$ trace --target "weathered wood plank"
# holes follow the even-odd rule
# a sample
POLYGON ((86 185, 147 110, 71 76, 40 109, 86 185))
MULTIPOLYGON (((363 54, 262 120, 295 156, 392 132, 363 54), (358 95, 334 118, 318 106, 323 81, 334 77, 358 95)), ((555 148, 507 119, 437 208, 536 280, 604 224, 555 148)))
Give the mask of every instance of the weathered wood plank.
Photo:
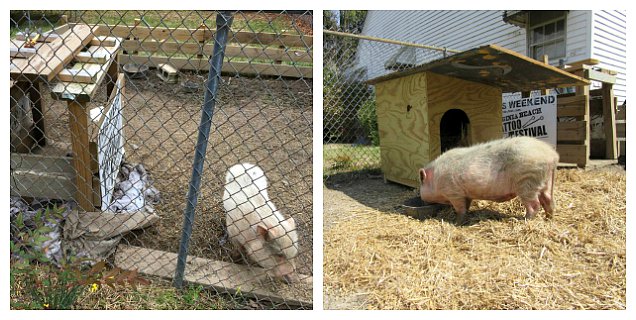
POLYGON ((585 69, 585 78, 592 80, 599 81, 605 83, 612 84, 616 83, 616 76, 605 73, 595 70, 591 69, 587 69, 586 71, 585 69))
MULTIPOLYGON (((244 62, 225 62, 222 68, 222 72, 227 73, 238 73, 248 75, 268 75, 275 76, 313 78, 313 68, 287 65, 264 64, 244 62)), ((194 59, 171 57, 148 57, 120 55, 120 63, 125 64, 131 62, 141 64, 147 64, 151 67, 156 67, 160 64, 164 63, 168 63, 180 70, 209 70, 209 63, 207 59, 194 59)))
MULTIPOLYGON (((122 37, 125 38, 138 38, 143 41, 146 40, 155 40, 188 41, 201 42, 203 41, 212 42, 215 31, 214 29, 200 28, 195 29, 181 28, 145 27, 147 26, 124 26, 120 25, 116 26, 98 25, 102 27, 98 32, 98 35, 122 37)), ((229 41, 247 44, 273 45, 277 46, 281 45, 287 47, 313 47, 313 37, 304 35, 282 34, 263 32, 256 33, 245 31, 237 31, 230 34, 229 41)))
POLYGON ((11 177, 10 181, 11 187, 11 195, 17 196, 68 200, 74 198, 76 189, 74 180, 75 172, 71 164, 72 158, 68 157, 56 157, 27 154, 11 153, 11 177))
POLYGON ((92 179, 91 164, 92 160, 89 148, 88 122, 89 118, 87 107, 85 104, 74 101, 69 101, 68 106, 71 117, 70 126, 73 155, 73 166, 76 172, 75 178, 77 190, 75 199, 80 207, 83 211, 94 211, 92 179))
POLYGON ((120 42, 116 37, 102 36, 96 36, 91 40, 89 44, 92 46, 115 47, 120 42))
POLYGON ((587 59, 571 63, 569 63, 567 68, 563 69, 566 71, 570 72, 574 72, 578 71, 582 69, 586 66, 591 66, 599 64, 601 62, 597 59, 595 59, 589 58, 591 59, 587 59))
MULTIPOLYGON (((289 61, 294 62, 313 62, 313 56, 305 50, 297 50, 280 48, 257 46, 259 47, 242 46, 234 44, 228 44, 226 47, 225 57, 238 57, 252 59, 289 61)), ((186 43, 168 42, 149 40, 142 41, 138 40, 126 40, 122 42, 124 51, 134 52, 137 51, 141 52, 162 53, 169 55, 173 53, 190 54, 204 54, 209 56, 212 54, 213 44, 186 43)))
POLYGON ((585 167, 590 157, 587 155, 587 151, 590 148, 586 145, 577 145, 561 144, 557 144, 557 151, 560 156, 560 162, 567 163, 572 163, 576 164, 581 167, 585 167))
POLYGON ((24 47, 24 43, 23 42, 21 43, 16 41, 12 41, 10 45, 10 58, 28 58, 36 54, 36 48, 30 48, 24 47))
POLYGON ((616 142, 617 134, 615 124, 615 107, 614 100, 613 85, 608 83, 604 83, 602 88, 603 106, 603 124, 606 146, 606 159, 617 159, 618 155, 616 142))
POLYGON ((557 141, 584 141, 586 137, 586 127, 588 123, 587 121, 575 121, 571 122, 557 122, 557 141))
POLYGON ((75 58, 76 62, 89 63, 94 63, 103 64, 107 62, 116 51, 116 48, 110 47, 105 47, 92 45, 87 51, 78 53, 75 58))
POLYGON ((78 25, 63 34, 52 42, 39 47, 36 54, 27 59, 16 59, 12 60, 11 79, 25 79, 33 80, 41 77, 50 82, 64 66, 71 61, 76 54, 94 37, 90 27, 83 25, 78 25))
POLYGON ((624 121, 624 119, 622 123, 618 122, 621 120, 617 120, 616 127, 616 131, 617 139, 622 138, 626 138, 626 124, 624 121))
POLYGON ((51 95, 54 99, 81 102, 89 102, 94 96, 97 91, 97 88, 104 78, 111 65, 116 59, 107 60, 107 63, 102 65, 103 66, 96 76, 95 83, 80 83, 61 81, 56 84, 51 91, 51 95))
MULTIPOLYGON (((46 32, 41 34, 36 41, 39 42, 51 42, 61 37, 60 36, 59 34, 50 32, 46 32)), ((24 32, 18 32, 15 37, 16 40, 25 41, 28 39, 27 34, 24 32)), ((33 32, 32 31, 29 35, 30 39, 38 35, 37 33, 33 32)))
POLYGON ((581 95, 573 95, 575 96, 561 97, 557 97, 557 106, 578 105, 584 105, 586 99, 587 98, 581 95))
MULTIPOLYGON (((294 305, 311 306, 313 301, 302 299, 302 296, 311 296, 312 276, 299 275, 300 280, 291 285, 292 288, 281 288, 275 292, 273 287, 268 285, 266 271, 261 268, 235 264, 226 262, 189 256, 186 262, 185 281, 215 288, 219 292, 235 293, 239 290, 244 295, 265 299, 275 302, 283 302, 294 305), (305 290, 303 295, 293 294, 294 289, 305 290)), ((141 273, 171 279, 173 278, 176 270, 177 254, 169 252, 124 245, 119 245, 115 255, 115 265, 125 270, 137 270, 141 273)))
POLYGON ((71 68, 62 70, 58 73, 57 78, 61 81, 81 83, 96 83, 98 78, 98 74, 101 72, 104 65, 100 64, 82 63, 77 63, 71 68))
POLYGON ((48 172, 66 175, 74 175, 75 172, 71 164, 72 158, 70 157, 66 157, 46 156, 35 154, 31 154, 11 153, 10 158, 12 170, 18 170, 37 171, 48 172))
POLYGON ((568 105, 566 106, 561 106, 557 107, 557 117, 569 117, 584 116, 585 114, 585 106, 583 105, 568 105))

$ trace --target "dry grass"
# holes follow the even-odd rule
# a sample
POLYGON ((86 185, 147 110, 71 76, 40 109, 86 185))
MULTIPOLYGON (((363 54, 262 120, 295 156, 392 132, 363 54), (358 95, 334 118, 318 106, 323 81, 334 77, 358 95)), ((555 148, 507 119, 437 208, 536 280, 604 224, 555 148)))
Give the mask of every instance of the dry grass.
POLYGON ((324 280, 326 293, 335 292, 347 296, 361 295, 366 299, 365 308, 374 309, 625 309, 626 301, 625 217, 626 213, 625 173, 621 168, 592 170, 558 170, 555 194, 558 209, 553 220, 547 220, 542 217, 529 221, 523 221, 524 210, 520 202, 497 203, 476 201, 468 214, 469 222, 464 227, 451 224, 455 216, 451 209, 440 212, 437 217, 421 221, 402 215, 361 206, 348 214, 350 217, 333 223, 324 234, 324 280))

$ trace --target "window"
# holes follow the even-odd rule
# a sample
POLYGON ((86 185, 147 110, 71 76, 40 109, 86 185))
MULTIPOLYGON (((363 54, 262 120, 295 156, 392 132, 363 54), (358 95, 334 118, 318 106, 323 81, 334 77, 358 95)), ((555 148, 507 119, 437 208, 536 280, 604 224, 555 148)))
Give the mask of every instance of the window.
POLYGON ((566 12, 562 11, 530 11, 529 14, 528 32, 529 56, 535 59, 542 61, 544 55, 548 55, 550 62, 558 63, 558 60, 566 57, 566 12))

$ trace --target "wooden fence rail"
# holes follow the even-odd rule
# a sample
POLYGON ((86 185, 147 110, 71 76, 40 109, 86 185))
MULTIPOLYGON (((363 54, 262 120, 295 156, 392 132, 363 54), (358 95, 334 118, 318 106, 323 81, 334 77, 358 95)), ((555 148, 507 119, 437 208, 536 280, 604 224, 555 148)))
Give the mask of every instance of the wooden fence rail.
MULTIPOLYGON (((120 57, 120 62, 124 64, 132 62, 147 64, 152 67, 164 63, 168 63, 177 69, 184 70, 209 70, 208 60, 213 48, 212 40, 215 30, 203 26, 197 29, 179 28, 154 28, 142 26, 118 26, 98 25, 96 35, 105 36, 110 35, 123 38, 123 51, 120 57)), ((259 75, 312 78, 313 69, 310 65, 313 61, 312 53, 313 45, 313 36, 281 34, 262 32, 257 33, 241 31, 231 33, 225 55, 229 61, 223 65, 223 72, 232 73, 236 72, 247 75, 259 75)))
MULTIPOLYGON (((115 36, 123 39, 119 62, 123 64, 132 62, 146 64, 152 67, 156 67, 160 64, 167 63, 180 70, 194 70, 205 71, 209 70, 208 60, 213 48, 212 42, 215 30, 203 26, 196 29, 135 26, 112 26, 100 24, 91 26, 95 37, 115 36)), ((313 78, 313 36, 282 34, 263 32, 236 31, 231 33, 225 55, 228 61, 223 66, 223 72, 247 75, 256 75, 313 78)), ((43 39, 48 42, 57 38, 75 24, 70 22, 44 34, 43 39)), ((19 34, 14 41, 19 41, 24 35, 19 34)), ((98 57, 97 53, 90 53, 91 58, 98 57)))

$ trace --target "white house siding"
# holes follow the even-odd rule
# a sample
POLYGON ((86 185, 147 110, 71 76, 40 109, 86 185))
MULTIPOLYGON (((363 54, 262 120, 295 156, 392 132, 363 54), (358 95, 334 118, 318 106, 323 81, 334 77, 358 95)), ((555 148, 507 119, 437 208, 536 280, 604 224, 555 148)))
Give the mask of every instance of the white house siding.
POLYGON ((617 71, 617 81, 614 87, 614 93, 621 105, 626 100, 626 11, 598 11, 593 11, 592 18, 592 24, 591 49, 592 57, 601 61, 600 67, 612 70, 617 71))
POLYGON ((568 13, 566 20, 566 64, 575 62, 587 59, 591 57, 591 20, 592 12, 588 10, 573 10, 568 13))
MULTIPOLYGON (((503 10, 479 11, 434 10, 432 11, 369 11, 365 23, 362 34, 371 36, 440 47, 444 47, 462 51, 488 44, 495 44, 521 53, 526 55, 526 33, 524 29, 503 22, 503 10)), ((367 67, 367 75, 369 79, 383 75, 391 71, 384 69, 384 63, 394 55, 400 47, 396 45, 380 44, 368 41, 360 41, 357 67, 367 67)), ((441 52, 420 49, 416 49, 416 65, 441 58, 441 52)))
MULTIPOLYGON (((461 50, 466 50, 488 44, 496 44, 527 56, 527 41, 525 29, 503 22, 503 10, 477 11, 447 10, 433 10, 431 11, 369 11, 365 23, 362 34, 377 37, 461 50)), ((601 61, 601 67, 619 71, 614 91, 621 104, 625 100, 626 64, 626 13, 622 11, 605 11, 571 10, 567 14, 566 64, 595 57, 601 61)), ((367 71, 367 78, 371 79, 390 72, 384 68, 384 63, 396 54, 399 46, 361 40, 358 52, 356 67, 365 67, 367 71)), ((416 49, 416 65, 441 58, 441 53, 423 49, 416 49)))

